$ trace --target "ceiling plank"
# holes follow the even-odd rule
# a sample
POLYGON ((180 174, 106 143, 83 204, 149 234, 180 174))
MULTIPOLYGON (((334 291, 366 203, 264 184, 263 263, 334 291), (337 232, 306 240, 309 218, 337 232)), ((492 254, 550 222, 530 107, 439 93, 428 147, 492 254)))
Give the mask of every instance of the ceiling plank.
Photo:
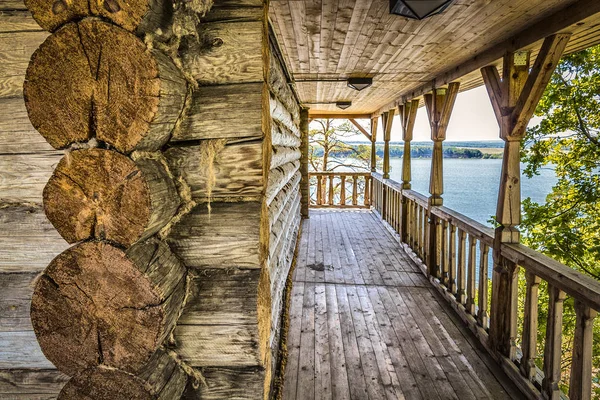
POLYGON ((479 53, 465 62, 449 68, 430 82, 424 84, 414 90, 398 93, 395 100, 380 108, 375 114, 380 114, 391 107, 395 107, 397 103, 421 96, 430 91, 435 87, 447 84, 471 72, 493 63, 500 59, 506 52, 515 51, 526 47, 548 36, 565 30, 585 19, 600 12, 600 2, 596 0, 579 0, 544 19, 532 25, 528 26, 515 35, 479 53))

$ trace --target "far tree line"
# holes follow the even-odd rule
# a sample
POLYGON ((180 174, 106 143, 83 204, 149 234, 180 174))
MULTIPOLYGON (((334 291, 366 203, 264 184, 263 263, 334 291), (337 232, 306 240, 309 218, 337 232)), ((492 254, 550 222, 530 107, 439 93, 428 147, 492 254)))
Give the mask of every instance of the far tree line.
MULTIPOLYGON (((484 153, 477 149, 456 147, 446 147, 444 150, 444 158, 471 159, 501 158, 501 154, 494 154, 484 153)), ((329 157, 342 158, 354 157, 354 155, 368 153, 372 145, 366 144, 347 144, 345 148, 341 149, 336 149, 329 152, 329 157)), ((432 154, 432 146, 425 145, 411 146, 411 158, 431 158, 432 154)), ((402 158, 404 151, 403 146, 397 145, 390 145, 390 157, 395 158, 402 158)), ((323 156, 324 150, 319 146, 315 146, 313 155, 319 157, 323 156)), ((376 145, 376 152, 379 157, 383 157, 383 145, 376 145)))

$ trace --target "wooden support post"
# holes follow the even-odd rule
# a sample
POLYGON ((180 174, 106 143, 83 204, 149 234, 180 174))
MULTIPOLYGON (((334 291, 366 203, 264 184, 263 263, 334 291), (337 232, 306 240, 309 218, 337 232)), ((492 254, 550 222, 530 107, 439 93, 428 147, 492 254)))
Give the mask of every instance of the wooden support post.
POLYGON ((301 214, 303 218, 309 218, 310 191, 310 185, 308 173, 308 151, 309 147, 308 132, 308 128, 309 124, 308 119, 308 109, 304 108, 300 110, 300 121, 301 143, 301 163, 300 167, 301 173, 301 214))
POLYGON ((411 101, 399 106, 399 112, 400 120, 402 125, 404 146, 402 170, 402 189, 411 189, 411 142, 413 138, 413 134, 416 117, 419 105, 419 100, 413 100, 411 101))
POLYGON ((575 303, 575 310, 577 316, 573 349, 573 359, 571 369, 569 392, 569 400, 577 400, 590 399, 592 396, 592 378, 593 374, 592 369, 593 335, 593 330, 594 320, 597 315, 597 311, 576 300, 575 303))
MULTIPOLYGON (((411 142, 413 138, 414 125, 419 104, 419 100, 414 100, 398 106, 400 107, 398 109, 403 132, 404 149, 403 153, 402 176, 402 189, 411 189, 411 142)), ((400 234, 402 242, 406 242, 407 238, 408 218, 408 204, 403 195, 401 200, 400 227, 400 234)))
POLYGON ((504 154, 496 216, 499 226, 496 230, 494 246, 494 267, 493 271, 490 334, 490 346, 501 355, 512 359, 516 357, 516 342, 517 329, 516 324, 517 302, 517 265, 501 256, 501 243, 518 243, 520 239, 517 226, 520 222, 521 203, 520 176, 520 142, 525 134, 525 130, 542 95, 544 90, 552 75, 569 40, 570 34, 556 34, 545 39, 534 65, 530 71, 530 52, 506 53, 503 62, 503 80, 494 66, 484 67, 481 71, 500 129, 500 136, 505 142, 504 154))
POLYGON ((382 114, 382 119, 384 131, 384 145, 383 178, 388 179, 390 178, 389 149, 389 144, 391 135, 391 131, 395 109, 392 109, 382 114))
MULTIPOLYGON (((442 88, 436 89, 431 93, 425 95, 424 98, 430 124, 431 128, 431 137, 434 143, 433 146, 432 163, 430 179, 430 196, 428 202, 430 207, 443 205, 443 201, 442 197, 443 191, 443 152, 442 143, 446 137, 446 132, 453 107, 459 90, 460 84, 455 82, 449 85, 448 89, 442 88)), ((437 234, 437 218, 429 212, 428 247, 426 264, 430 275, 439 278, 439 267, 436 255, 437 243, 438 239, 437 234)))
POLYGON ((379 121, 377 117, 373 117, 375 118, 371 118, 371 172, 376 172, 377 165, 376 144, 376 139, 377 135, 378 121, 379 121))

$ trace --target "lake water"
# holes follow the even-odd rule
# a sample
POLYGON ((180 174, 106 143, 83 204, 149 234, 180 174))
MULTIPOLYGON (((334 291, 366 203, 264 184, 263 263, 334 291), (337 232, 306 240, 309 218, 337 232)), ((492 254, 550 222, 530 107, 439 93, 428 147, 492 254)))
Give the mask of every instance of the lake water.
MULTIPOLYGON (((492 215, 495 215, 502 161, 501 159, 444 159, 444 192, 443 196, 445 206, 469 217, 485 225, 491 226, 488 221, 492 215)), ((523 176, 522 183, 522 199, 529 197, 535 202, 544 203, 546 196, 551 190, 556 181, 553 170, 543 169, 539 175, 529 179, 523 176)), ((429 180, 431 164, 431 159, 412 159, 412 189, 424 195, 429 195, 429 180)), ((390 161, 390 178, 401 183, 402 165, 402 159, 393 157, 390 161)))

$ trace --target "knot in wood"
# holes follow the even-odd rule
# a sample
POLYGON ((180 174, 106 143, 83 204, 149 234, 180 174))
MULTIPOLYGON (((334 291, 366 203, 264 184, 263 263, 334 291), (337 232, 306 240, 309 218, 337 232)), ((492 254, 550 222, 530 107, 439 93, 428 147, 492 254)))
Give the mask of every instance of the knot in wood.
POLYGON ((120 5, 114 0, 104 0, 104 4, 103 5, 106 10, 111 13, 115 13, 120 11, 121 9, 120 5))

